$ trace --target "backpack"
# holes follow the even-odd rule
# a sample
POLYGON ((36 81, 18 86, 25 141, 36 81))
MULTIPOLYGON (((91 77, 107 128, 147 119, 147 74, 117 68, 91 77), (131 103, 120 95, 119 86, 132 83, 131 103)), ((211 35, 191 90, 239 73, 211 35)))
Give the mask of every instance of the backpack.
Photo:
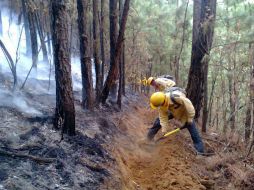
POLYGON ((168 89, 167 88, 166 92, 170 92, 172 95, 172 92, 177 91, 179 91, 186 95, 187 94, 185 90, 186 89, 184 89, 180 87, 172 87, 168 89))
POLYGON ((158 78, 164 78, 169 79, 175 81, 173 76, 169 75, 165 75, 167 74, 156 77, 158 78))
POLYGON ((178 87, 172 87, 168 89, 167 88, 167 92, 171 93, 170 94, 170 97, 171 101, 175 104, 174 108, 176 109, 180 107, 181 106, 177 101, 176 103, 175 97, 179 97, 179 95, 177 94, 172 93, 175 91, 178 91, 186 95, 186 93, 185 89, 178 87))

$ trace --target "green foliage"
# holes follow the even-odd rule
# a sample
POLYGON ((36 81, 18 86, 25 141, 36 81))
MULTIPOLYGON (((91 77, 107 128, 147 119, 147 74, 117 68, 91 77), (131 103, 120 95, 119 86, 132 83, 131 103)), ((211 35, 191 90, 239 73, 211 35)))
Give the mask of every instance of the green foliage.
MULTIPOLYGON (((179 57, 180 69, 180 86, 186 87, 191 57, 192 21, 193 1, 189 2, 186 21, 184 23, 184 17, 186 6, 186 0, 149 0, 145 1, 137 0, 133 0, 132 8, 128 22, 128 28, 126 32, 126 41, 128 48, 128 58, 132 64, 135 63, 135 66, 127 67, 138 75, 149 71, 149 65, 152 61, 153 66, 152 71, 153 75, 166 73, 174 75, 176 67, 175 63, 179 55, 182 41, 183 27, 185 27, 184 42, 180 59, 179 57)), ((208 91, 209 96, 212 88, 212 82, 216 77, 216 81, 213 98, 214 100, 212 111, 212 116, 211 121, 215 121, 214 118, 218 116, 218 123, 222 128, 223 124, 223 113, 226 110, 227 121, 230 114, 229 100, 230 96, 229 89, 229 77, 233 76, 233 84, 237 87, 236 101, 237 107, 242 106, 244 107, 236 112, 237 120, 237 126, 243 126, 245 116, 246 108, 242 105, 248 104, 249 88, 249 84, 251 69, 250 61, 249 44, 254 38, 254 2, 249 0, 217 0, 217 11, 215 25, 215 30, 212 48, 209 56, 208 91), (218 101, 215 97, 219 97, 218 101)), ((206 23, 203 23, 204 32, 210 26, 206 23)))

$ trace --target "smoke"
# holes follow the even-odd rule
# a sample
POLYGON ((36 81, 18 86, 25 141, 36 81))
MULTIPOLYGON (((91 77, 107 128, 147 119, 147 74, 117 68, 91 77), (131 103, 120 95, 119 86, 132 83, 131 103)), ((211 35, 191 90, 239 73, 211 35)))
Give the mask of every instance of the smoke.
MULTIPOLYGON (((15 12, 11 12, 8 8, 8 1, 1 1, 0 5, 2 20, 2 29, 3 33, 0 38, 6 47, 12 58, 15 64, 16 60, 17 60, 16 72, 17 71, 18 84, 17 89, 21 89, 20 88, 26 79, 25 88, 21 91, 25 91, 34 94, 55 94, 55 68, 54 68, 52 55, 48 55, 49 57, 49 62, 43 62, 43 55, 41 50, 38 55, 38 60, 37 69, 32 69, 28 77, 27 76, 32 66, 32 60, 31 56, 26 56, 26 39, 23 18, 20 24, 18 24, 18 17, 15 12)), ((7 86, 0 85, 0 106, 4 106, 13 107, 17 108, 23 112, 27 112, 28 109, 30 113, 40 114, 35 109, 28 105, 29 99, 25 98, 22 92, 18 92, 14 93, 8 90, 7 86)), ((79 56, 71 59, 71 64, 73 87, 73 91, 81 91, 82 89, 81 69, 79 56)), ((4 81, 12 79, 12 73, 7 60, 2 50, 0 48, 0 69, 1 79, 0 84, 4 81)), ((95 69, 94 64, 92 59, 93 79, 93 83, 95 86, 95 69)), ((38 45, 40 48, 40 41, 38 35, 38 45)))
POLYGON ((42 113, 36 109, 29 105, 28 104, 29 100, 20 92, 14 92, 14 93, 4 89, 0 89, 0 107, 8 107, 15 108, 21 112, 24 113, 34 115, 38 115, 38 116, 42 115, 42 113))

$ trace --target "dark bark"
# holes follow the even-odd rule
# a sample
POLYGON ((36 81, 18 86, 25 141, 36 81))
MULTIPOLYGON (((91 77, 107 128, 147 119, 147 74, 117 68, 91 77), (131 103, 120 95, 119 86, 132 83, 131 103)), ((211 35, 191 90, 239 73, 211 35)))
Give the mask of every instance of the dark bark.
POLYGON ((252 113, 252 109, 253 109, 251 104, 249 104, 247 110, 246 114, 245 127, 245 142, 248 143, 250 138, 251 132, 252 116, 251 111, 252 113))
POLYGON ((125 76, 125 44, 123 41, 123 45, 122 58, 122 92, 124 96, 125 94, 125 79, 126 81, 125 76))
POLYGON ((51 39, 50 35, 51 37, 50 32, 47 32, 47 42, 48 52, 50 56, 52 51, 51 48, 51 39))
POLYGON ((87 22, 88 24, 89 15, 88 4, 86 0, 77 0, 78 19, 78 23, 80 43, 80 59, 81 63, 82 83, 82 104, 83 108, 91 110, 93 109, 94 100, 93 97, 93 91, 92 70, 92 66, 90 54, 89 36, 89 28, 87 22))
POLYGON ((24 20, 25 33, 26 39, 26 55, 29 56, 31 55, 31 41, 30 32, 27 13, 27 8, 26 4, 27 0, 22 0, 22 7, 23 15, 22 13, 24 20))
POLYGON ((36 21, 35 10, 33 2, 31 0, 27 0, 29 1, 26 1, 27 12, 29 27, 31 43, 32 53, 32 63, 33 67, 37 68, 38 54, 38 45, 37 38, 36 27, 35 25, 36 21))
MULTIPOLYGON (((118 14, 117 7, 117 0, 110 0, 109 3, 110 10, 109 14, 110 24, 110 68, 112 64, 113 64, 116 50, 116 46, 117 36, 118 31, 117 24, 118 20, 117 19, 117 12, 118 14)), ((114 80, 110 89, 110 96, 112 99, 112 100, 116 101, 117 87, 117 83, 116 83, 119 76, 119 66, 117 63, 115 70, 116 68, 116 72, 114 73, 116 78, 116 80, 114 80)))
POLYGON ((101 58, 102 64, 101 62, 102 66, 101 64, 102 82, 101 81, 102 86, 104 82, 104 76, 105 68, 104 70, 105 64, 105 50, 104 43, 105 45, 104 36, 105 22, 104 17, 105 19, 105 0, 101 0, 101 14, 100 31, 100 40, 101 54, 101 58))
POLYGON ((70 2, 69 0, 51 0, 52 14, 52 34, 53 46, 55 69, 56 91, 56 101, 55 124, 54 122, 56 128, 62 127, 62 133, 66 133, 69 135, 75 135, 75 113, 73 92, 72 88, 71 67, 70 63, 69 38, 69 30, 68 30, 70 22, 69 23, 68 7, 67 7, 70 2))
POLYGON ((124 6, 119 33, 116 45, 116 47, 112 64, 110 66, 109 74, 108 74, 103 90, 101 99, 102 103, 105 103, 109 93, 109 91, 115 82, 117 78, 118 70, 119 57, 121 56, 122 49, 122 45, 126 24, 128 15, 130 0, 126 0, 124 6))
POLYGON ((96 98, 99 103, 99 100, 102 88, 102 79, 101 66, 99 58, 99 40, 100 40, 99 36, 98 19, 99 12, 98 11, 98 0, 93 0, 93 54, 95 66, 96 78, 96 98))
POLYGON ((195 118, 199 118, 201 108, 203 104, 204 86, 205 77, 204 72, 204 66, 202 63, 204 56, 209 54, 211 48, 213 35, 214 31, 214 24, 216 12, 216 0, 194 0, 193 25, 192 53, 191 58, 191 64, 189 72, 188 82, 187 89, 187 95, 190 99, 195 107, 196 113, 195 118))
MULTIPOLYGON (((123 49, 120 57, 119 58, 119 83, 118 87, 119 85, 118 92, 117 103, 120 109, 121 109, 122 97, 123 88, 122 83, 123 85, 123 57, 124 49, 123 49)), ((119 0, 119 26, 121 23, 121 19, 123 8, 123 1, 121 0, 119 0)), ((121 48, 123 48, 124 42, 124 40, 122 46, 121 48)))

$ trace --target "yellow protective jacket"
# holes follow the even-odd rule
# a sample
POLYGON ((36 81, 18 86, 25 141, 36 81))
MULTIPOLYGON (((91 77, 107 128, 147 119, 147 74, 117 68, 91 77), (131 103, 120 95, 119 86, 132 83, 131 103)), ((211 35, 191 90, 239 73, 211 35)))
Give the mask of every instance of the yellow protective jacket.
POLYGON ((155 80, 155 81, 159 87, 157 88, 160 88, 156 90, 162 91, 166 90, 174 86, 175 86, 176 83, 172 80, 165 78, 158 78, 156 79, 155 80))
POLYGON ((183 124, 192 122, 195 115, 195 110, 191 102, 185 95, 185 94, 179 91, 174 91, 172 92, 167 92, 166 95, 166 99, 164 104, 159 109, 159 115, 160 123, 162 127, 162 131, 165 132, 167 131, 168 125, 169 124, 168 115, 169 111, 173 114, 174 118, 178 120, 183 124))

